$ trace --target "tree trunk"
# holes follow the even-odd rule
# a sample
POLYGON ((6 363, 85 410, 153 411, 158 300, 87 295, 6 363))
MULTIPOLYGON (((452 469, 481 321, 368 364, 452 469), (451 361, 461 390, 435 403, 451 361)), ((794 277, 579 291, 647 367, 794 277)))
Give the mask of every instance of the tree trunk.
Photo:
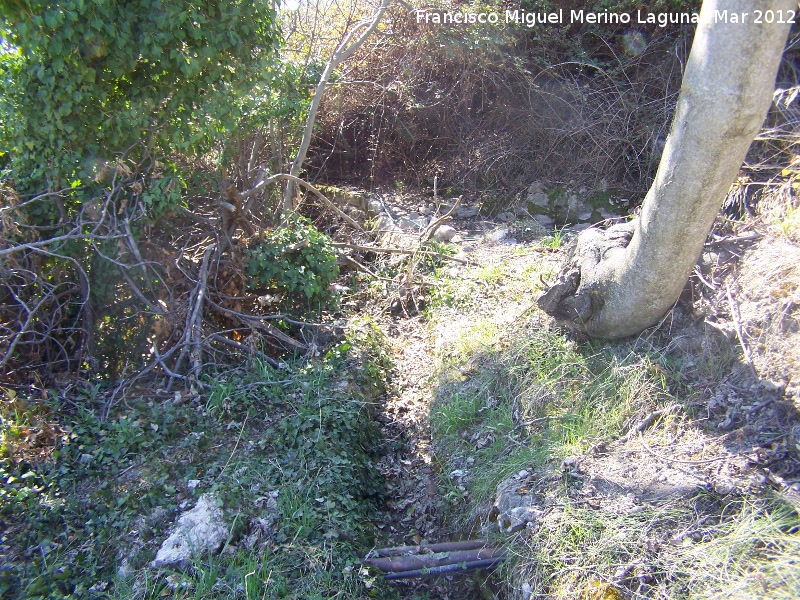
POLYGON ((706 238, 731 184, 736 178, 751 143, 763 123, 773 95, 775 79, 790 24, 754 23, 760 10, 764 22, 769 11, 776 16, 798 8, 794 0, 705 0, 684 76, 673 123, 653 185, 646 196, 638 219, 603 231, 590 229, 582 233, 554 284, 537 300, 540 307, 551 315, 569 322, 592 337, 618 338, 636 334, 658 322, 675 303, 699 257, 706 238), (742 22, 730 22, 733 14, 746 14, 742 22), (721 19, 725 10, 729 22, 721 19))

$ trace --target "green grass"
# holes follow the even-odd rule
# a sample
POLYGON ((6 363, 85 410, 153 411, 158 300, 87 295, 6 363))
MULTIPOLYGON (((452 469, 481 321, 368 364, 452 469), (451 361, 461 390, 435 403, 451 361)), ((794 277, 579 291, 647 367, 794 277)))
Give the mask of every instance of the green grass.
POLYGON ((361 568, 360 558, 373 545, 378 531, 370 522, 377 517, 383 488, 374 464, 379 432, 372 418, 373 399, 383 388, 389 362, 376 328, 366 320, 354 325, 350 338, 308 364, 292 364, 287 372, 254 360, 236 371, 221 371, 208 380, 212 388, 200 397, 175 404, 173 394, 155 398, 142 395, 112 409, 107 420, 101 419, 108 392, 94 385, 66 401, 5 398, 0 433, 0 517, 4 522, 0 592, 3 598, 248 598, 345 598, 392 597, 392 592, 361 568), (207 491, 218 495, 231 530, 228 545, 219 555, 197 557, 188 568, 152 570, 149 565, 177 515, 207 491), (279 511, 270 536, 256 536, 258 519, 271 517, 264 500, 275 492, 279 511), (57 440, 43 450, 30 442, 31 430, 57 432, 57 440), (124 559, 129 575, 116 572, 124 559))
MULTIPOLYGON (((615 442, 652 411, 698 401, 704 389, 690 382, 721 381, 737 359, 735 351, 721 343, 695 355, 670 353, 650 345, 648 341, 608 343, 570 340, 533 309, 510 321, 495 317, 509 309, 526 280, 530 295, 543 266, 533 262, 521 270, 521 281, 479 305, 466 301, 454 323, 451 303, 434 304, 427 315, 439 333, 448 332, 439 356, 436 396, 430 410, 433 445, 449 522, 465 536, 489 535, 508 547, 511 558, 501 572, 510 587, 528 590, 533 596, 560 599, 581 597, 634 598, 793 598, 800 587, 800 517, 795 509, 763 495, 724 498, 701 490, 679 501, 641 505, 637 511, 604 512, 575 501, 568 492, 571 481, 559 468, 564 457, 582 455, 598 444, 615 442), (505 536, 485 522, 499 482, 524 469, 551 483, 540 489, 555 506, 536 528, 505 536)), ((698 428, 676 413, 666 413, 647 433, 649 440, 668 445, 677 431, 698 428)), ((465 295, 474 269, 455 282, 442 276, 442 288, 465 295)))
POLYGON ((598 441, 620 435, 625 423, 636 415, 645 414, 670 399, 663 387, 664 383, 648 357, 620 359, 591 347, 568 341, 558 332, 536 324, 514 325, 513 332, 477 319, 451 345, 441 366, 439 390, 430 415, 434 440, 440 455, 446 458, 448 472, 462 467, 469 457, 475 461, 471 505, 466 508, 472 519, 485 509, 497 484, 508 475, 530 466, 541 467, 551 461, 584 451, 598 441), (463 375, 465 362, 472 367, 463 375))
POLYGON ((552 235, 546 236, 540 240, 540 245, 547 248, 556 249, 561 248, 566 238, 567 225, 559 229, 555 229, 552 235))

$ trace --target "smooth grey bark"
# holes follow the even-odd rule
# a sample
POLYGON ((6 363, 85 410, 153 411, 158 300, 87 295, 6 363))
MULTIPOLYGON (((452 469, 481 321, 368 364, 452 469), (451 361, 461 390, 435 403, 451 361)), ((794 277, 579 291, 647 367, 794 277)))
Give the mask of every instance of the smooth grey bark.
POLYGON ((735 179, 751 143, 763 123, 773 96, 775 80, 790 24, 755 24, 756 11, 785 14, 798 6, 791 0, 705 0, 685 72, 672 126, 653 185, 646 196, 638 219, 603 231, 589 229, 582 233, 553 285, 537 300, 540 307, 551 315, 571 323, 593 337, 618 338, 636 334, 658 322, 675 303, 699 257, 706 238, 725 197, 735 179), (749 13, 744 22, 730 23, 730 14, 749 13), (727 10, 728 23, 717 17, 727 10))

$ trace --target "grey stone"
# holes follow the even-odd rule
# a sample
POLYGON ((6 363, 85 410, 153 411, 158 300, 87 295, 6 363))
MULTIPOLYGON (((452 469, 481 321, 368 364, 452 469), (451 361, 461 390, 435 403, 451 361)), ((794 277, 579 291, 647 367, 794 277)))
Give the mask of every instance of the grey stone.
POLYGON ((458 206, 454 212, 454 216, 458 218, 471 218, 477 216, 479 213, 479 206, 458 206))
POLYGON ((580 200, 576 194, 570 194, 566 200, 566 205, 567 209, 570 213, 574 214, 582 208, 580 200))
POLYGON ((540 192, 544 191, 544 187, 542 183, 538 182, 532 182, 529 187, 528 190, 528 194, 531 195, 540 192))
POLYGON ((542 208, 546 208, 550 205, 550 200, 549 196, 545 193, 541 191, 538 191, 532 194, 529 194, 528 199, 528 203, 542 208))
POLYGON ((516 218, 514 213, 510 211, 506 211, 497 215, 497 220, 502 223, 507 223, 512 221, 516 218))
POLYGON ((528 524, 537 521, 543 514, 542 508, 537 504, 536 497, 531 491, 529 484, 531 476, 527 469, 504 480, 497 486, 494 504, 489 515, 489 520, 496 523, 501 532, 512 533, 525 528, 528 524))
POLYGON ((163 543, 152 563, 154 568, 175 564, 184 563, 194 557, 210 552, 216 552, 228 537, 228 529, 222 510, 217 506, 215 497, 211 494, 203 494, 194 508, 184 513, 178 518, 174 531, 163 543))
POLYGON ((583 211, 579 213, 578 213, 577 217, 579 221, 590 221, 592 217, 592 211, 583 211))
POLYGON ((534 218, 539 224, 546 228, 555 224, 555 220, 548 216, 544 215, 536 215, 534 218))
POLYGON ((452 240, 455 236, 457 232, 456 229, 451 226, 447 225, 442 225, 434 232, 433 237, 435 241, 442 242, 448 242, 452 240))

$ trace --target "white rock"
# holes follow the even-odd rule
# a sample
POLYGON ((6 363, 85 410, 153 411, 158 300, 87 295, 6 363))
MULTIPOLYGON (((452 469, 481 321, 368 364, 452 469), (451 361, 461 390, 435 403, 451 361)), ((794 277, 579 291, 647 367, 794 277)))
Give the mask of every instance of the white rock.
POLYGON ((438 242, 448 242, 452 240, 455 236, 457 232, 456 229, 451 226, 447 225, 442 225, 437 229, 433 235, 434 240, 438 242))
POLYGON ((509 230, 505 228, 499 229, 490 233, 486 236, 487 241, 498 242, 504 239, 508 234, 509 230))
POLYGON ((212 494, 203 494, 194 508, 182 514, 178 519, 174 531, 163 543, 152 563, 153 568, 157 568, 187 561, 193 557, 218 550, 228 537, 228 528, 225 522, 222 510, 217 506, 215 498, 212 494))

